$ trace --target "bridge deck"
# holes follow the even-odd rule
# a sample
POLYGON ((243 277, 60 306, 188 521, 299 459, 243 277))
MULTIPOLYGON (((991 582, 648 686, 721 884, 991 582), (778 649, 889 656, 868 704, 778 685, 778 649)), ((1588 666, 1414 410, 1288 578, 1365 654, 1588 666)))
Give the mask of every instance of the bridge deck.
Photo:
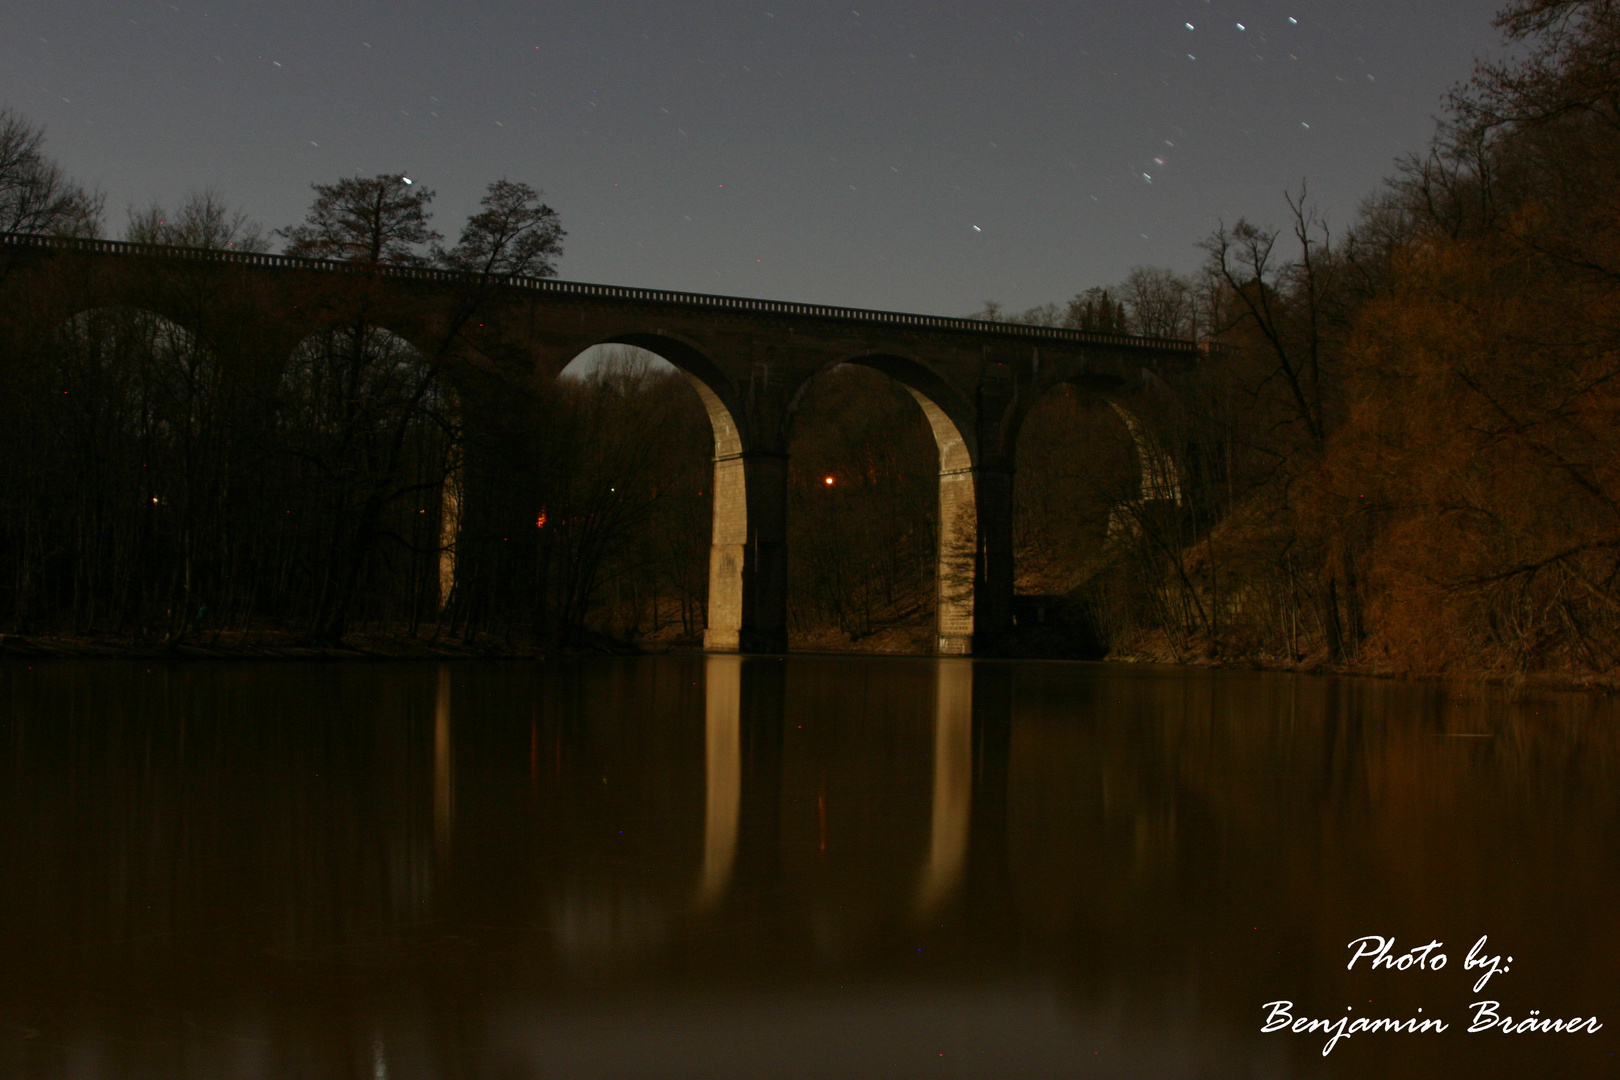
MULTIPOLYGON (((545 278, 517 277, 500 280, 501 287, 580 297, 764 313, 995 336, 1196 355, 1208 352, 1208 344, 1189 340, 1143 337, 1063 328, 765 299, 610 285, 545 278)), ((271 269, 284 269, 344 274, 369 273, 390 278, 452 284, 482 282, 478 274, 437 268, 386 264, 378 267, 348 262, 281 255, 24 234, 0 235, 0 247, 18 247, 121 256, 215 262, 271 269)))

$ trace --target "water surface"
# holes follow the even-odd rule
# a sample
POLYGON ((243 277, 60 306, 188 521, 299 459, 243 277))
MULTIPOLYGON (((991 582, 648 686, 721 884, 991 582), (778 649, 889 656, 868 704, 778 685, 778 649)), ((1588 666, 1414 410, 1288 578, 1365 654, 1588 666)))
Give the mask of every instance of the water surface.
POLYGON ((1620 1071, 1616 847, 1620 834, 1620 727, 1610 706, 1575 696, 1518 704, 1489 689, 1164 668, 922 659, 663 657, 546 664, 429 665, 68 663, 0 666, 0 1077, 140 1078, 1616 1076, 1620 1071), (1323 1034, 1261 1033, 1267 1003, 1288 1000, 1296 1017, 1441 1018, 1448 1032, 1356 1034, 1323 1058, 1323 1034), (1599 1017, 1596 1035, 1465 1033, 1481 999, 1516 1017, 1599 1017), (1444 969, 1346 970, 1350 940, 1393 936, 1392 957, 1438 940, 1444 969), (1504 968, 1478 993, 1465 957, 1482 934, 1504 968))

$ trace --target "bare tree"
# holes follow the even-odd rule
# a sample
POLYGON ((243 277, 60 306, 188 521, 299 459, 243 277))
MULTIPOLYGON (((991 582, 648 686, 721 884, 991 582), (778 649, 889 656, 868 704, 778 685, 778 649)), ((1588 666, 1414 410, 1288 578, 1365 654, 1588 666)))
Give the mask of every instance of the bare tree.
POLYGON ((520 277, 555 277, 557 260, 562 254, 561 238, 565 235, 556 212, 540 201, 540 193, 528 185, 501 179, 491 184, 480 204, 483 210, 468 220, 457 246, 440 254, 440 261, 450 268, 476 273, 487 280, 520 277))
POLYGON ((9 109, 0 109, 0 234, 47 234, 91 237, 99 233, 103 203, 102 195, 90 193, 68 179, 58 165, 43 153, 44 130, 29 124, 9 109))
POLYGON ((1118 290, 1128 314, 1131 329, 1140 335, 1167 338, 1185 338, 1196 336, 1197 311, 1196 294, 1191 282, 1168 269, 1140 266, 1132 268, 1118 290))
POLYGON ((1325 223, 1306 205, 1303 192, 1298 200, 1289 196, 1300 260, 1290 263, 1276 252, 1279 231, 1261 228, 1241 219, 1229 230, 1223 224, 1201 245, 1208 254, 1207 273, 1223 287, 1229 305, 1222 331, 1247 330, 1257 335, 1269 360, 1256 392, 1277 381, 1283 385, 1294 419, 1305 429, 1311 449, 1320 454, 1327 436, 1324 336, 1322 300, 1331 287, 1331 263, 1323 257, 1331 242, 1325 223))
POLYGON ((248 217, 246 211, 230 207, 219 193, 211 188, 190 193, 177 210, 171 212, 155 201, 144 210, 130 209, 125 238, 127 242, 255 253, 268 251, 271 244, 261 225, 248 217))
POLYGON ((1574 115, 1592 116, 1612 131, 1620 128, 1620 70, 1614 61, 1620 41, 1620 12, 1612 0, 1512 0, 1498 14, 1494 22, 1510 43, 1529 47, 1514 61, 1480 63, 1469 87, 1452 95, 1452 110, 1465 124, 1494 128, 1543 123, 1574 115))
POLYGON ((430 212, 427 208, 435 192, 420 187, 400 174, 384 174, 371 178, 354 176, 329 185, 312 184, 317 196, 303 223, 275 232, 287 241, 286 254, 368 264, 420 265, 427 259, 419 249, 442 239, 442 235, 429 227, 430 212))

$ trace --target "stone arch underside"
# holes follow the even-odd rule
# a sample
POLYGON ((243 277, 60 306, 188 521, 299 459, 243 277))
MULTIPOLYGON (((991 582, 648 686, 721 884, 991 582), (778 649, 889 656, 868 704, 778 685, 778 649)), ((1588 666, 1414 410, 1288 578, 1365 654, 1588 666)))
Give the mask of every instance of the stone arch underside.
POLYGON ((976 460, 970 409, 941 377, 917 360, 893 355, 869 355, 851 358, 847 362, 873 368, 897 380, 918 403, 934 436, 939 459, 938 516, 938 550, 936 556, 936 652, 942 655, 967 655, 973 651, 979 550, 979 533, 976 460))
POLYGON ((758 583, 746 579, 758 576, 759 546, 757 532, 750 545, 750 483, 751 463, 733 387, 715 363, 692 345, 668 335, 653 333, 626 333, 603 339, 599 344, 626 345, 652 353, 680 369, 696 391, 710 420, 714 439, 711 548, 704 649, 727 652, 760 645, 750 633, 759 613, 758 583))
POLYGON ((119 302, 82 306, 56 322, 54 332, 73 358, 71 365, 82 370, 115 366, 134 376, 119 392, 128 395, 134 413, 172 433, 195 430, 206 411, 217 407, 224 376, 219 353, 192 327, 155 308, 119 302))
POLYGON ((1130 435, 1140 474, 1139 498, 1142 504, 1167 501, 1179 505, 1181 501, 1181 484, 1174 460, 1164 448, 1162 443, 1140 419, 1115 398, 1106 399, 1110 407, 1125 425, 1130 435))
POLYGON ((938 550, 936 561, 936 651, 942 655, 965 655, 971 653, 975 626, 975 599, 978 552, 978 504, 973 463, 960 429, 934 401, 913 387, 906 386, 928 419, 939 451, 938 550))
POLYGON ((117 336, 133 329, 148 336, 147 346, 155 350, 209 356, 217 361, 218 353, 198 328, 157 307, 119 300, 109 300, 104 303, 78 306, 56 321, 57 332, 81 338, 84 345, 104 345, 117 336), (92 341, 92 335, 101 335, 102 342, 92 341))
POLYGON ((1136 478, 1134 497, 1124 496, 1122 501, 1112 503, 1108 516, 1107 531, 1110 537, 1125 526, 1143 506, 1165 502, 1180 505, 1182 493, 1179 471, 1174 459, 1155 432, 1119 394, 1123 387, 1117 379, 1100 384, 1083 379, 1071 379, 1051 385, 1046 392, 1058 390, 1078 396, 1080 403, 1099 410, 1104 406, 1114 415, 1124 436, 1136 478))
MULTIPOLYGON (((350 414, 355 402, 364 402, 407 423, 421 423, 436 410, 454 415, 457 400, 444 383, 423 382, 432 376, 433 353, 424 347, 422 333, 387 319, 351 319, 329 316, 303 325, 282 358, 276 376, 280 394, 303 401, 300 412, 319 419, 316 425, 331 434, 344 422, 338 418, 350 414)), ((458 547, 462 517, 462 448, 458 440, 446 439, 444 446, 444 478, 440 495, 435 599, 441 612, 449 606, 457 583, 458 547)))

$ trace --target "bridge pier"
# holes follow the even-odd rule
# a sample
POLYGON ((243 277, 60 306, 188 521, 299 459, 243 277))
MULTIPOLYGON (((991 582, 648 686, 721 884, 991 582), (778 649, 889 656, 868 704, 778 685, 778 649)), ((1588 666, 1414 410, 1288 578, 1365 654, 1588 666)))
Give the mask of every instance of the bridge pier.
POLYGON ((972 615, 972 652, 981 655, 995 655, 1012 626, 1015 585, 1014 569, 1014 512, 1013 491, 1014 473, 1012 467, 983 467, 974 470, 977 508, 977 534, 972 615))
POLYGON ((936 653, 943 656, 964 656, 973 653, 975 623, 976 573, 979 520, 974 469, 968 468, 942 469, 939 477, 938 552, 936 568, 936 653))
POLYGON ((706 650, 777 653, 787 652, 787 454, 769 451, 746 451, 715 457, 708 623, 703 643, 706 650))

